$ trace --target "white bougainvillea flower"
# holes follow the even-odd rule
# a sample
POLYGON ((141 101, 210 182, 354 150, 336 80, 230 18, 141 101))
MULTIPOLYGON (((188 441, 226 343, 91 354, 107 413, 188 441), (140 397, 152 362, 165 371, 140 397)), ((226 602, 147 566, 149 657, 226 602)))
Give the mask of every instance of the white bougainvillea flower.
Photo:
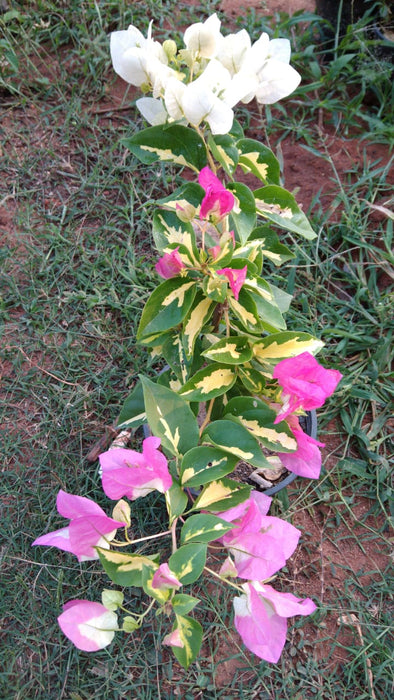
POLYGON ((233 76, 241 70, 251 48, 251 42, 250 37, 247 31, 244 29, 237 33, 224 36, 219 48, 216 58, 230 73, 233 76))
POLYGON ((301 80, 299 73, 290 65, 274 59, 269 59, 265 67, 259 72, 258 76, 259 84, 255 95, 258 102, 262 104, 272 104, 289 95, 297 88, 301 80))
POLYGON ((169 117, 175 121, 179 121, 185 118, 183 107, 183 97, 186 89, 186 85, 176 78, 172 77, 167 82, 165 87, 164 98, 165 106, 168 113, 169 117))
POLYGON ((153 126, 155 126, 166 123, 168 115, 161 99, 150 97, 142 97, 135 102, 138 109, 147 122, 153 126))
POLYGON ((112 642, 115 632, 118 628, 118 619, 116 613, 105 608, 102 604, 85 600, 71 600, 63 606, 63 612, 58 618, 59 625, 63 632, 73 643, 77 648, 83 651, 91 652, 97 651, 106 647, 112 642))
POLYGON ((186 49, 203 58, 213 58, 216 54, 223 38, 220 32, 220 26, 221 22, 215 13, 208 18, 204 23, 196 23, 187 28, 184 34, 184 42, 186 49))

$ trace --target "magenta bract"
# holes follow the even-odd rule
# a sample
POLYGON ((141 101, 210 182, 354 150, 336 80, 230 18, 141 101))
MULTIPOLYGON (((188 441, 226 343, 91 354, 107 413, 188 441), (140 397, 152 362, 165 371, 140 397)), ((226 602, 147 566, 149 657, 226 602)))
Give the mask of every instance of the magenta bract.
POLYGON ((225 188, 219 179, 213 173, 208 166, 207 166, 200 171, 198 179, 206 194, 201 203, 200 212, 200 219, 210 219, 214 223, 218 223, 233 209, 235 202, 233 194, 225 188))
POLYGON ((282 388, 282 409, 275 420, 275 424, 295 411, 301 409, 307 411, 321 407, 326 399, 334 392, 342 376, 338 370, 326 369, 320 365, 312 354, 305 352, 295 357, 287 358, 279 362, 274 369, 273 376, 282 388))
POLYGON ((224 268, 220 270, 217 270, 217 274, 226 276, 229 283, 232 291, 236 300, 238 301, 240 291, 245 281, 247 273, 247 266, 240 269, 224 268))
POLYGON ((172 478, 168 470, 167 460, 163 453, 158 450, 161 442, 159 438, 153 436, 146 438, 143 442, 143 450, 142 454, 133 450, 121 448, 113 449, 101 454, 99 458, 102 472, 102 483, 105 494, 110 498, 116 500, 125 496, 132 500, 146 495, 152 491, 157 490, 162 493, 166 492, 172 485, 172 478))
POLYGON ((115 536, 117 528, 124 526, 122 522, 109 518, 101 508, 93 501, 84 497, 73 495, 60 490, 57 497, 57 508, 59 513, 70 520, 68 527, 51 532, 36 539, 32 544, 37 545, 54 546, 62 550, 70 552, 77 556, 79 561, 97 559, 98 555, 94 547, 99 546, 108 547, 108 541, 115 536))
POLYGON ((155 265, 156 272, 165 279, 169 279, 178 275, 181 270, 185 267, 180 256, 178 252, 179 246, 169 253, 165 253, 155 265))

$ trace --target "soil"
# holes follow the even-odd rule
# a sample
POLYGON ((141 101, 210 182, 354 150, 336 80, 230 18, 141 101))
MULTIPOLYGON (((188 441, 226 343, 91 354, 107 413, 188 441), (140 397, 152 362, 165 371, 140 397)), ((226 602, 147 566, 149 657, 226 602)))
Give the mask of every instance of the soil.
MULTIPOLYGON (((332 604, 332 611, 319 626, 308 622, 303 628, 305 648, 319 660, 324 660, 327 668, 346 662, 346 644, 349 638, 358 635, 356 621, 338 626, 338 613, 335 602, 350 567, 353 572, 383 571, 387 564, 387 557, 377 549, 378 545, 372 539, 368 542, 363 541, 363 548, 357 546, 355 538, 347 541, 350 528, 356 534, 345 505, 342 518, 337 526, 335 542, 330 539, 329 529, 332 525, 332 511, 329 504, 308 511, 297 512, 293 521, 304 533, 300 547, 289 563, 288 574, 294 593, 298 592, 332 604), (343 545, 339 549, 336 543, 342 539, 343 545)), ((320 199, 325 209, 330 208, 331 218, 339 217, 337 198, 338 185, 332 179, 332 166, 328 161, 330 157, 340 179, 366 154, 370 160, 386 163, 388 159, 387 147, 382 144, 370 144, 344 135, 325 122, 324 114, 320 114, 315 127, 319 131, 327 149, 327 161, 302 148, 302 143, 293 135, 279 142, 284 164, 285 187, 297 194, 297 200, 307 212, 315 198, 321 191, 320 199)), ((223 0, 220 7, 231 19, 239 15, 240 7, 252 8, 264 15, 280 11, 291 14, 298 10, 315 11, 315 0, 243 0, 223 0)), ((16 225, 17 209, 11 194, 0 202, 0 242, 15 248, 15 275, 18 275, 18 257, 26 255, 26 240, 16 225)), ((67 204, 67 197, 72 197, 72 191, 64 189, 61 179, 43 165, 42 191, 49 210, 67 204)), ((13 120, 26 120, 26 127, 40 141, 46 138, 39 112, 32 106, 19 110, 3 120, 2 127, 7 142, 13 129, 13 120)), ((228 659, 238 652, 239 639, 232 641, 230 637, 223 641, 217 656, 218 666, 216 683, 219 688, 231 680, 238 662, 228 659)), ((124 82, 117 80, 95 111, 104 125, 109 109, 119 107, 124 97, 124 82)), ((325 438, 329 469, 334 467, 341 451, 333 436, 325 438)), ((5 342, 9 348, 19 346, 15 330, 15 318, 11 317, 6 329, 5 342)), ((367 499, 361 497, 351 506, 356 517, 366 513, 371 506, 367 499)), ((27 372, 33 363, 42 371, 47 371, 40 357, 26 358, 19 371, 27 372)), ((261 137, 258 112, 253 117, 249 136, 261 137)), ((15 157, 22 156, 28 145, 21 141, 12 143, 15 157)), ((20 408, 32 418, 38 409, 33 403, 20 408)), ((294 630, 288 646, 295 648, 300 630, 294 630)), ((360 584, 367 586, 372 574, 360 573, 360 584)), ((0 369, 5 375, 12 369, 6 362, 0 369)), ((65 151, 64 168, 72 168, 65 151)), ((290 486, 289 495, 291 501, 293 490, 290 486)), ((372 521, 370 526, 383 525, 372 521)), ((372 216, 379 217, 379 212, 374 212, 372 216)))

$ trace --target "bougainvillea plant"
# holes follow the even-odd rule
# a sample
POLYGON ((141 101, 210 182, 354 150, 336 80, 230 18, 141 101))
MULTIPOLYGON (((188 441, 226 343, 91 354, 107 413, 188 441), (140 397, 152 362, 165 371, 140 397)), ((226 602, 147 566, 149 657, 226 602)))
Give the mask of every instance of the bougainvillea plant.
POLYGON ((84 600, 68 600, 58 620, 63 633, 81 650, 94 651, 110 645, 117 630, 132 635, 155 605, 168 621, 168 631, 163 640, 186 669, 197 657, 204 635, 197 610, 200 599, 193 595, 193 585, 204 575, 221 581, 233 591, 234 624, 245 645, 260 658, 276 663, 285 643, 288 616, 312 614, 315 602, 276 589, 270 584, 295 550, 301 533, 292 524, 268 514, 272 498, 231 477, 239 461, 257 469, 269 469, 279 463, 302 477, 319 478, 322 444, 304 432, 298 418, 321 405, 334 391, 342 375, 336 370, 324 369, 314 357, 324 344, 304 331, 287 331, 284 317, 292 297, 266 279, 265 260, 278 267, 295 256, 279 236, 286 232, 312 241, 316 235, 292 194, 281 186, 279 161, 265 144, 246 137, 232 110, 238 102, 271 104, 293 92, 301 78, 290 65, 290 45, 287 39, 271 39, 264 33, 253 45, 246 30, 223 36, 216 13, 203 22, 191 25, 184 33, 184 47, 179 50, 174 40, 154 41, 150 24, 147 38, 134 26, 111 35, 111 55, 115 71, 127 82, 142 89, 144 96, 135 103, 150 126, 124 140, 124 145, 144 166, 160 160, 178 166, 188 179, 170 195, 158 201, 152 216, 153 238, 159 254, 155 267, 161 281, 144 305, 136 337, 165 368, 157 378, 141 375, 119 416, 118 429, 150 427, 140 452, 119 446, 100 455, 101 484, 107 497, 115 503, 110 517, 93 500, 59 491, 57 502, 58 512, 70 521, 67 526, 38 538, 33 544, 54 546, 76 555, 79 561, 98 559, 117 590, 104 589, 101 603, 84 600), (133 502, 155 490, 162 493, 168 515, 168 527, 155 535, 131 539, 130 525, 133 502), (140 586, 150 601, 142 613, 137 613, 129 590, 140 586), (157 552, 148 555, 139 546, 157 541, 157 552), (255 180, 254 190, 238 179, 240 172, 255 180))

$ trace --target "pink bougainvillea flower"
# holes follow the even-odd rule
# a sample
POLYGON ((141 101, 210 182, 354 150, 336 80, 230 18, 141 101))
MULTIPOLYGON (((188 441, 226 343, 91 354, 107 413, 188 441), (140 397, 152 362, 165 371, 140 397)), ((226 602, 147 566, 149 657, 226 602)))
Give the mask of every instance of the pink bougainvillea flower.
MULTIPOLYGON (((262 580, 268 579, 286 564, 286 560, 292 555, 297 546, 300 535, 300 531, 289 523, 276 517, 264 515, 255 499, 251 498, 246 501, 248 508, 239 516, 228 518, 230 512, 220 513, 220 517, 234 524, 234 528, 219 539, 229 551, 233 558, 237 573, 240 578, 262 580)), ((238 507, 234 507, 232 517, 238 507)))
POLYGON ((300 476, 315 479, 319 478, 321 467, 321 453, 319 448, 326 446, 303 432, 299 424, 298 418, 292 414, 287 419, 297 442, 297 451, 290 453, 279 453, 278 455, 283 465, 289 470, 300 476))
POLYGON ((116 613, 105 608, 102 604, 85 600, 71 600, 63 606, 63 612, 58 618, 59 625, 64 634, 69 638, 78 649, 90 652, 99 650, 104 648, 110 644, 118 627, 118 619, 116 613))
POLYGON ((178 252, 179 246, 169 253, 165 253, 155 265, 156 272, 165 279, 168 279, 177 276, 179 273, 185 266, 178 252))
POLYGON ((321 407, 326 399, 334 392, 342 376, 338 370, 326 369, 320 365, 312 354, 305 352, 294 357, 285 359, 279 362, 274 369, 273 376, 282 388, 282 407, 274 422, 277 423, 285 418, 295 411, 301 409, 306 411, 321 407))
POLYGON ((113 519, 107 516, 100 506, 88 498, 72 495, 60 490, 57 497, 57 509, 62 516, 71 520, 67 527, 54 531, 40 537, 34 541, 32 545, 54 546, 62 550, 70 552, 76 555, 79 561, 98 559, 98 555, 94 547, 98 546, 109 549, 109 541, 114 538, 117 528, 124 527, 125 523, 113 519))
POLYGON ((162 590, 175 589, 173 588, 179 589, 182 585, 182 584, 171 571, 167 563, 162 563, 159 567, 154 574, 151 585, 153 589, 154 588, 162 590))
POLYGON ((217 223, 223 219, 233 208, 235 203, 235 199, 232 193, 224 187, 220 180, 213 173, 207 165, 200 171, 198 180, 200 185, 202 186, 206 193, 201 203, 200 214, 200 219, 208 219, 213 223, 217 223))
POLYGON ((221 270, 217 270, 217 274, 226 276, 229 283, 232 291, 236 300, 238 301, 240 291, 245 281, 247 274, 247 266, 240 269, 224 268, 221 270))
POLYGON ((259 657, 269 662, 276 663, 279 659, 286 640, 287 623, 286 618, 296 615, 307 615, 313 613, 317 608, 311 599, 298 599, 293 594, 278 592, 269 585, 263 585, 255 580, 242 586, 245 591, 245 595, 235 598, 233 602, 235 614, 235 626, 246 647, 259 657))
POLYGON ((180 630, 181 629, 177 628, 163 638, 163 644, 182 648, 184 647, 184 643, 182 639, 181 640, 180 630))
POLYGON ((103 490, 109 498, 117 500, 126 495, 130 500, 134 500, 155 490, 165 493, 172 486, 172 478, 168 470, 167 458, 159 450, 161 439, 153 436, 146 438, 143 442, 143 450, 142 454, 133 450, 122 448, 113 449, 101 454, 99 458, 102 474, 102 480, 103 490))

